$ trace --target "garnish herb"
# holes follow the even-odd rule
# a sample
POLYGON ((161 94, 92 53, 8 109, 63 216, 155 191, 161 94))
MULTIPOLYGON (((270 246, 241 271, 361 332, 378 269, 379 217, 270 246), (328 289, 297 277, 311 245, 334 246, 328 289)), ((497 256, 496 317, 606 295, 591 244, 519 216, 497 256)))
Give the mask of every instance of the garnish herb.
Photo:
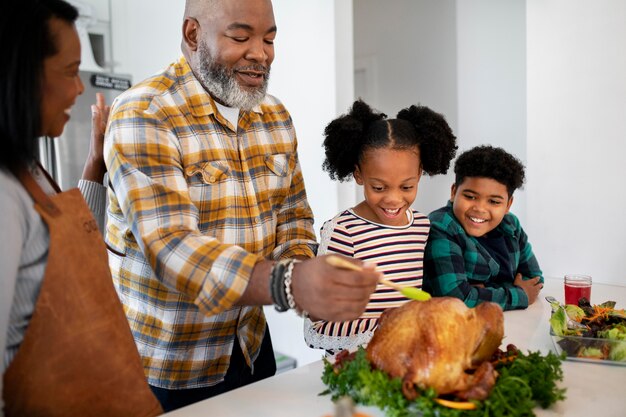
POLYGON ((534 416, 533 408, 538 405, 545 408, 565 398, 565 389, 557 387, 557 382, 562 380, 561 358, 550 351, 545 357, 538 352, 518 353, 516 359, 510 362, 506 361, 496 366, 499 375, 490 395, 485 401, 472 401, 477 405, 475 410, 461 410, 445 407, 436 403, 437 394, 432 388, 420 392, 420 396, 413 401, 407 400, 402 394, 400 378, 391 379, 384 371, 373 369, 367 359, 365 350, 360 348, 352 359, 346 359, 336 365, 325 360, 322 380, 327 386, 327 390, 319 395, 331 395, 333 401, 345 395, 350 397, 358 404, 377 407, 383 410, 387 417, 442 417, 473 416, 477 417, 498 416, 534 416))

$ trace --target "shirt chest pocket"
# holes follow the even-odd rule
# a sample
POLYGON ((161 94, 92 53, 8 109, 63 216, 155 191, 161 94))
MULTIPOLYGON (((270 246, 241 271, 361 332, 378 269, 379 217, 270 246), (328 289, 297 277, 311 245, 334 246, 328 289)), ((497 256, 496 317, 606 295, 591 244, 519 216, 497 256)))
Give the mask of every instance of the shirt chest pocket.
POLYGON ((271 199, 272 205, 277 205, 281 204, 283 200, 288 193, 291 180, 291 176, 295 163, 294 159, 290 153, 284 154, 269 154, 264 156, 264 163, 266 168, 265 183, 271 199))
POLYGON ((199 221, 201 224, 201 228, 210 227, 210 223, 221 221, 229 216, 229 201, 234 194, 232 182, 229 177, 229 167, 225 162, 217 161, 211 161, 188 165, 184 170, 189 190, 189 195, 194 204, 199 209, 199 221))

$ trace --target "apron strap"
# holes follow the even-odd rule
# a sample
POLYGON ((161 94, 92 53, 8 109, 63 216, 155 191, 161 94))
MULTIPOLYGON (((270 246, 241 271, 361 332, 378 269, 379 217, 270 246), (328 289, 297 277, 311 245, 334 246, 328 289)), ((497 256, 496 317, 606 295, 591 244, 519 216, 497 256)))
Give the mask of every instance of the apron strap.
MULTIPOLYGON (((42 208, 45 212, 51 216, 56 217, 61 214, 59 209, 52 200, 43 190, 27 169, 22 169, 18 175, 18 179, 33 199, 38 206, 42 208)), ((57 193, 61 192, 58 186, 43 167, 38 162, 38 166, 57 193)))
MULTIPOLYGON (((41 208, 45 213, 53 217, 58 217, 61 213, 57 206, 41 187, 33 177, 31 173, 26 169, 22 169, 18 175, 18 179, 34 200, 36 206, 41 208)), ((62 192, 58 185, 41 164, 37 163, 40 170, 44 175, 54 189, 58 193, 62 192)), ((125 257, 126 255, 113 248, 105 241, 106 248, 119 257, 125 257)))

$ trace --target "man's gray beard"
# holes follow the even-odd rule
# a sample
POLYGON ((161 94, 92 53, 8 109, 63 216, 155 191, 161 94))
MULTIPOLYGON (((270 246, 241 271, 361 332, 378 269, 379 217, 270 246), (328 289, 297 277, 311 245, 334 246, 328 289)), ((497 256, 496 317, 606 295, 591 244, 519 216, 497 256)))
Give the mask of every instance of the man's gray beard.
MULTIPOLYGON (((265 74, 264 83, 258 88, 254 90, 247 90, 242 88, 236 80, 233 70, 229 70, 225 67, 214 60, 203 42, 199 44, 199 61, 197 67, 197 75, 201 84, 211 95, 226 106, 248 111, 261 103, 266 95, 269 78, 270 67, 263 67, 265 74)), ((260 65, 252 65, 244 68, 259 69, 260 65)))

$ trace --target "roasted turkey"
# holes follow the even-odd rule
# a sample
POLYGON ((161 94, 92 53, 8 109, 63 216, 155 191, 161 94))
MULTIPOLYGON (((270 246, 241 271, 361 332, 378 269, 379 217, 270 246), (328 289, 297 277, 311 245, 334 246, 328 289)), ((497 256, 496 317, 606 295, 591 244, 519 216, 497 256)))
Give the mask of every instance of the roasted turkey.
POLYGON ((502 309, 495 303, 485 302, 474 308, 468 308, 460 299, 448 297, 434 297, 427 301, 411 301, 398 308, 386 310, 380 318, 379 325, 367 347, 367 356, 373 367, 387 372, 390 376, 402 379, 404 396, 413 400, 417 394, 415 387, 422 389, 430 387, 435 389, 439 395, 452 394, 459 398, 481 400, 486 398, 495 383, 497 374, 489 359, 498 348, 503 337, 504 330, 502 309))

